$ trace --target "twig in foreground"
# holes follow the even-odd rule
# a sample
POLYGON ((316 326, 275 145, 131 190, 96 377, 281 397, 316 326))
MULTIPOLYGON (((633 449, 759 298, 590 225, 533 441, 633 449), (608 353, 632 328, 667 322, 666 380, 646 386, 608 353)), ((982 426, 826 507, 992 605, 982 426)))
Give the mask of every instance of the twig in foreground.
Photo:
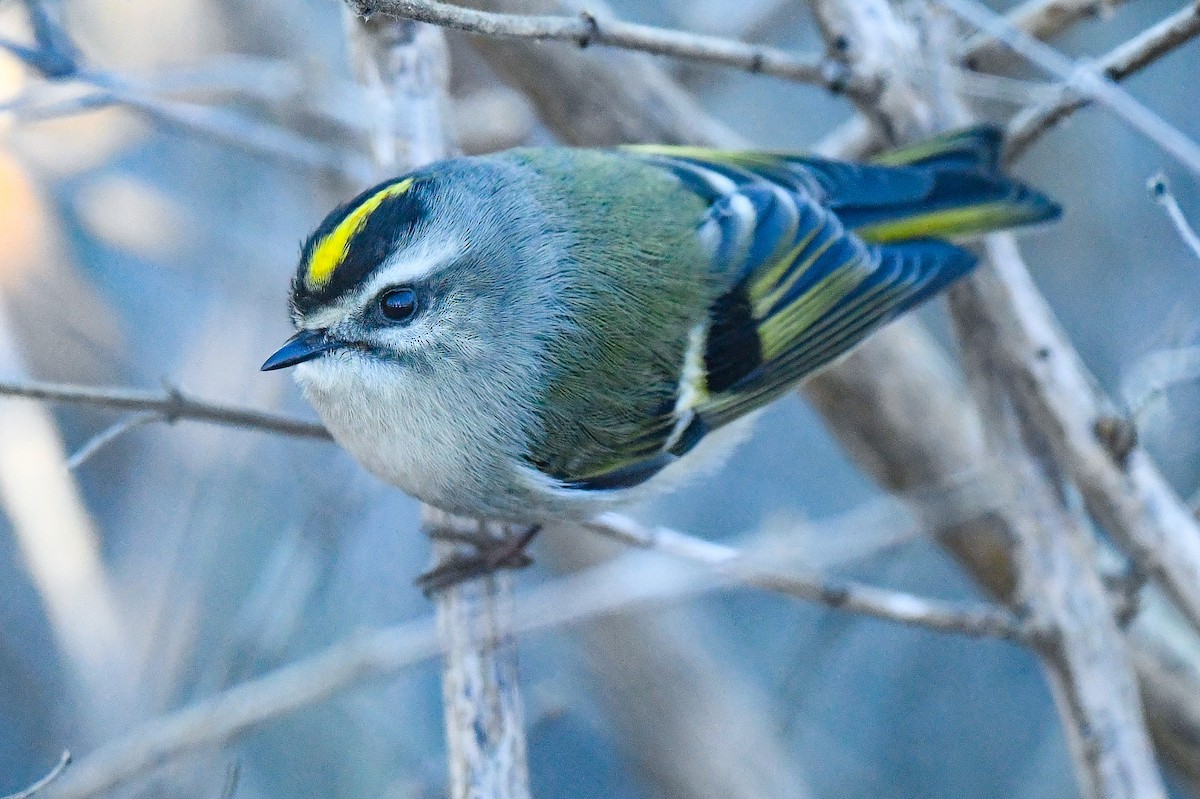
POLYGON ((1183 241, 1196 256, 1200 259, 1200 237, 1188 221, 1171 190, 1164 174, 1160 172, 1152 176, 1148 182, 1148 189, 1157 203, 1163 207, 1183 241))
POLYGON ((715 36, 698 34, 598 17, 585 11, 576 17, 553 15, 517 15, 478 11, 431 0, 351 0, 358 12, 365 16, 380 13, 494 37, 575 42, 581 47, 596 44, 728 66, 743 70, 821 86, 832 92, 867 96, 875 89, 849 74, 842 63, 820 56, 798 56, 776 48, 750 44, 715 36))
MULTIPOLYGON (((1121 81, 1168 54, 1200 34, 1200 3, 1193 3, 1091 62, 1092 67, 1114 81, 1121 81)), ((1035 106, 1019 114, 1009 123, 1006 133, 1005 161, 1010 162, 1018 157, 1037 139, 1057 123, 1090 103, 1092 99, 1072 92, 1064 85, 1062 97, 1054 103, 1035 106)))
POLYGON ((65 768, 71 763, 72 757, 70 751, 64 750, 58 762, 50 772, 26 789, 5 796, 0 799, 29 799, 43 790, 62 774, 65 768))
POLYGON ((304 438, 331 439, 329 434, 321 424, 270 412, 195 399, 185 395, 178 389, 166 384, 162 393, 123 388, 86 386, 29 381, 0 380, 0 396, 20 397, 58 403, 79 404, 123 410, 155 413, 167 424, 182 420, 198 421, 304 438))
POLYGON ((974 26, 991 34, 1032 63, 1066 82, 1102 104, 1193 171, 1200 174, 1200 145, 1191 139, 1117 85, 1102 70, 1075 61, 1012 26, 1007 20, 974 0, 936 0, 939 4, 974 26))

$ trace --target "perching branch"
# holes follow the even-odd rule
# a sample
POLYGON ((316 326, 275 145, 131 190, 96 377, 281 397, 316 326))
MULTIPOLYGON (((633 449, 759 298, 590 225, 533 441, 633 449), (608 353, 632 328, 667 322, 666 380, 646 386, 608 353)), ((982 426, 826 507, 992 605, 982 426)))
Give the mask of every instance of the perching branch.
MULTIPOLYGON (((496 572, 449 586, 434 593, 442 663, 443 714, 446 736, 450 799, 529 799, 530 793, 523 705, 512 626, 513 600, 511 575, 496 572)), ((354 72, 365 93, 373 124, 371 148, 379 178, 456 154, 447 121, 449 76, 448 53, 442 29, 418 22, 380 15, 366 20, 346 6, 343 13, 354 72)), ((458 545, 434 538, 434 531, 453 522, 453 517, 429 506, 422 507, 423 525, 434 541, 434 557, 440 562, 453 556, 458 545)), ((484 522, 474 522, 482 533, 484 522)))
MULTIPOLYGON (((1193 3, 1091 62, 1091 68, 1100 72, 1113 81, 1120 81, 1138 72, 1194 38, 1200 34, 1200 3, 1193 3)), ((1056 124, 1091 102, 1092 98, 1071 91, 1068 87, 1064 87, 1060 98, 1053 103, 1035 106, 1020 113, 1009 123, 1006 134, 1005 161, 1010 162, 1016 159, 1035 141, 1056 124)))
POLYGON ((583 47, 595 44, 721 65, 823 87, 831 92, 868 96, 873 90, 873 85, 859 81, 836 61, 818 56, 798 56, 776 48, 749 44, 724 38, 620 21, 608 14, 600 15, 585 11, 576 16, 502 14, 475 10, 432 0, 350 0, 360 13, 367 16, 379 13, 447 27, 470 33, 500 38, 564 41, 583 47))
MULTIPOLYGON (((635 546, 714 567, 736 582, 844 610, 909 625, 973 636, 1020 640, 1022 633, 1019 623, 1002 610, 966 610, 901 592, 847 582, 828 581, 814 576, 802 576, 760 567, 736 549, 673 530, 646 527, 620 514, 608 513, 583 526, 635 546)), ((49 383, 0 381, 0 395, 153 413, 162 421, 193 420, 295 437, 330 439, 328 432, 318 424, 268 412, 189 398, 170 388, 162 395, 119 388, 81 386, 49 383)), ((463 532, 476 533, 474 522, 463 532)), ((447 519, 440 519, 439 525, 454 524, 447 519)))

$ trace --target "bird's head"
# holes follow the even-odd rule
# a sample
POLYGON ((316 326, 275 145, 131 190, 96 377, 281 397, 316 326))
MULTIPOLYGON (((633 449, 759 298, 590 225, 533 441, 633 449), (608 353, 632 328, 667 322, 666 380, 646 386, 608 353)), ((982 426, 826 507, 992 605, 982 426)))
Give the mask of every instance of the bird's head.
POLYGON ((503 331, 519 324, 521 262, 527 259, 529 238, 519 207, 520 194, 512 189, 504 171, 490 165, 461 160, 441 163, 373 187, 331 213, 305 242, 291 292, 291 312, 298 332, 262 365, 264 372, 310 362, 315 369, 346 367, 429 370, 489 357, 488 349, 504 341, 503 331))

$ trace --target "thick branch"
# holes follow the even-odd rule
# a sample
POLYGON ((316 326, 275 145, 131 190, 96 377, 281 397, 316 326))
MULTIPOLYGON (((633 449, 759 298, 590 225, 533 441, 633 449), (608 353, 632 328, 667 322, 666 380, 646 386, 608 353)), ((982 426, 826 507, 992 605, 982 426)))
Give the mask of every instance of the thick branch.
POLYGON ((996 335, 987 343, 1013 382, 1013 388, 1053 450, 1055 457, 1081 490, 1088 509, 1132 557, 1162 587, 1194 626, 1200 631, 1200 525, 1142 450, 1115 449, 1100 436, 1105 424, 1131 424, 1115 414, 1111 401, 1101 394, 1093 377, 1056 323, 1053 313, 1034 285, 1010 236, 997 237, 988 241, 990 269, 982 269, 970 282, 971 291, 979 295, 971 309, 971 324, 989 327, 996 335))
POLYGON ((867 95, 871 87, 857 81, 837 62, 818 56, 798 56, 776 48, 749 44, 724 38, 620 21, 607 14, 601 16, 584 11, 579 16, 503 14, 470 9, 431 0, 353 0, 354 5, 364 15, 380 13, 443 26, 470 33, 500 38, 566 41, 585 47, 595 44, 721 65, 823 87, 830 91, 867 95))
MULTIPOLYGON (((1040 410, 1022 402, 1014 383, 1020 380, 996 357, 996 333, 976 323, 979 315, 990 311, 986 298, 973 292, 992 276, 984 265, 976 274, 965 278, 951 294, 951 304, 967 370, 983 415, 990 452, 1002 462, 1000 483, 1008 528, 1014 534, 1018 602, 1031 610, 1041 643, 1036 649, 1055 694, 1084 796, 1096 799, 1124 799, 1166 797, 1144 722, 1129 654, 1103 586, 1085 521, 1066 507, 1070 476, 1061 476, 1059 464, 1046 450, 1045 433, 1035 426, 1040 410)), ((882 34, 876 28, 906 28, 883 0, 814 0, 814 13, 828 20, 822 27, 856 25, 850 33, 863 42, 904 39, 902 33, 882 34)), ((940 86, 925 89, 936 119, 961 125, 966 116, 957 98, 940 86)), ((915 106, 881 110, 888 130, 921 128, 925 112, 915 106)), ((971 18, 976 8, 964 0, 938 0, 960 14, 971 18)), ((1035 54, 1044 46, 1016 31, 1013 35, 1035 54)), ((1119 108, 1112 96, 1106 100, 1119 108)))

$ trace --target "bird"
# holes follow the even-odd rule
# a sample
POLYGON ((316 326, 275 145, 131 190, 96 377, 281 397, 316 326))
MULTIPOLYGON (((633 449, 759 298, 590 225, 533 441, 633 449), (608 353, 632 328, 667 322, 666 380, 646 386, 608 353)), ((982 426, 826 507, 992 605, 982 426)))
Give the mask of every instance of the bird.
POLYGON ((381 480, 447 512, 529 526, 511 548, 457 568, 449 582, 497 566, 528 562, 520 551, 542 523, 579 519, 666 491, 729 451, 756 413, 812 373, 844 356, 877 329, 925 302, 974 269, 978 261, 963 239, 1057 218, 1060 205, 1000 171, 1001 131, 987 125, 948 133, 856 164, 809 155, 665 145, 632 145, 607 149, 532 147, 438 161, 368 189, 330 213, 306 241, 290 289, 290 313, 297 332, 261 366, 264 371, 294 367, 295 379, 335 440, 381 480))

